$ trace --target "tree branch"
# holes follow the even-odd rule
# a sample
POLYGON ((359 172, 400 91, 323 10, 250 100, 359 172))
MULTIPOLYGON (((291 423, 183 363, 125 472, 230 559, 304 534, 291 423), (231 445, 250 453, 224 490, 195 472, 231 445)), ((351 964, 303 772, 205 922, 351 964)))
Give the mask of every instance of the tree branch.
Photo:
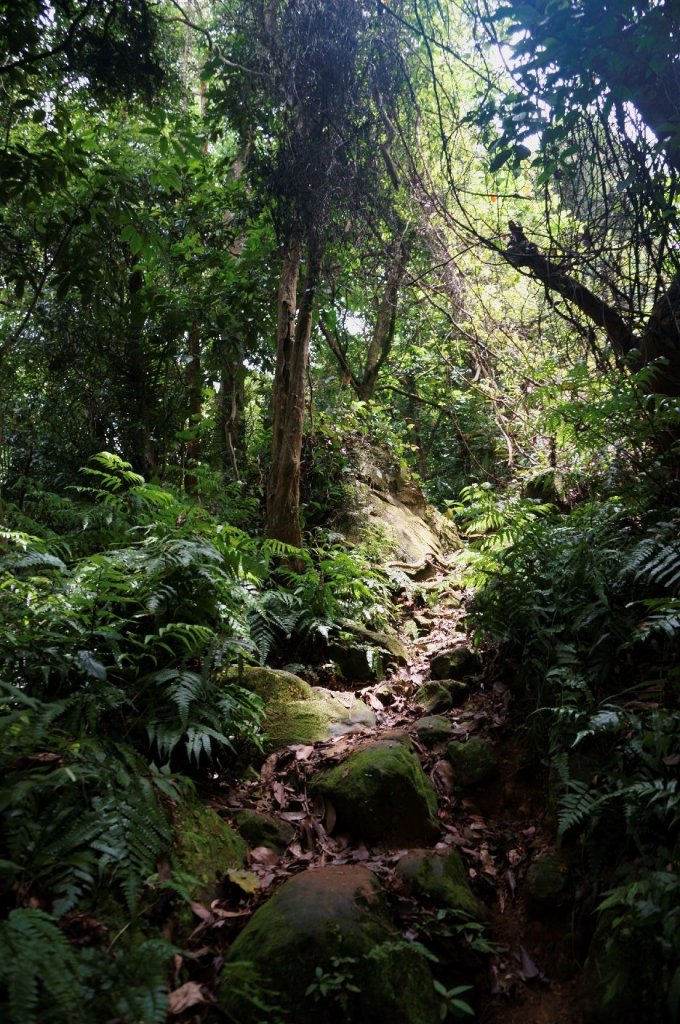
POLYGON ((516 268, 527 271, 530 276, 542 282, 547 290, 556 292, 574 305, 594 323, 604 329, 617 355, 625 356, 633 349, 639 347, 639 341, 620 314, 586 287, 564 272, 561 267, 539 251, 538 247, 527 239, 521 225, 510 220, 509 224, 511 240, 506 249, 500 251, 505 260, 516 268))

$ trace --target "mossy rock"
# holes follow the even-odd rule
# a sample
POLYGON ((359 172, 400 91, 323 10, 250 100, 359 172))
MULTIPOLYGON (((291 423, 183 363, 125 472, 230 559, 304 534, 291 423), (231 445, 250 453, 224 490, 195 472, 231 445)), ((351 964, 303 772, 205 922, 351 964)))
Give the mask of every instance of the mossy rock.
POLYGON ((248 851, 247 843, 216 812, 197 801, 189 801, 178 805, 174 815, 175 844, 172 856, 172 872, 181 876, 192 897, 199 902, 208 902, 216 897, 219 880, 230 869, 242 867, 248 851))
POLYGON ((395 636, 388 633, 372 631, 352 622, 344 620, 340 623, 342 633, 334 637, 327 650, 328 655, 336 663, 348 685, 358 682, 373 681, 382 677, 388 668, 406 665, 408 661, 408 654, 402 642, 395 636))
POLYGON ((316 776, 312 781, 312 788, 330 800, 336 810, 338 831, 345 831, 359 838, 395 846, 406 846, 433 840, 440 833, 437 821, 437 798, 433 787, 423 770, 407 736, 400 736, 369 743, 352 753, 337 766, 316 776))
POLYGON ((418 951, 401 938, 389 919, 388 908, 375 874, 361 866, 338 866, 306 871, 287 881, 255 914, 230 949, 222 974, 219 1002, 230 1018, 244 1024, 259 1024, 264 1017, 238 982, 243 962, 251 965, 251 990, 258 998, 268 992, 270 1003, 289 1013, 295 1024, 344 1024, 348 1021, 375 1024, 430 1024, 440 1018, 428 963, 418 951), (314 985, 318 970, 326 975, 341 981, 337 990, 325 995, 314 985))
POLYGON ((435 680, 445 680, 461 676, 472 675, 480 671, 481 667, 481 659, 478 653, 464 647, 457 647, 434 656, 430 662, 431 677, 435 680))
POLYGON ((378 534, 383 559, 393 558, 415 564, 423 562, 428 556, 445 554, 460 547, 460 540, 454 525, 435 509, 425 506, 421 516, 387 491, 380 493, 374 488, 358 480, 351 484, 354 495, 353 507, 341 527, 348 539, 355 543, 374 543, 378 534))
POLYGON ((459 707, 464 703, 470 692, 470 687, 469 683, 460 680, 452 679, 443 679, 440 683, 449 693, 453 707, 459 707))
POLYGON ((472 892, 464 864, 457 851, 433 851, 418 849, 412 850, 399 860, 396 869, 397 876, 402 879, 411 895, 430 901, 439 908, 462 912, 478 920, 485 917, 485 911, 472 892))
POLYGON ((314 688, 294 674, 262 667, 247 667, 243 669, 242 684, 263 699, 265 715, 263 725, 266 735, 265 750, 276 750, 294 744, 307 744, 325 740, 331 737, 373 726, 375 722, 375 715, 362 701, 352 697, 348 700, 324 688, 314 688))
POLYGON ((277 818, 271 815, 248 809, 234 809, 230 813, 240 834, 252 848, 263 846, 278 852, 283 852, 295 837, 295 829, 290 823, 277 818))
POLYGON ((487 740, 479 738, 473 738, 467 741, 455 741, 449 744, 447 751, 447 755, 454 768, 456 785, 464 789, 478 787, 494 780, 498 774, 499 768, 498 760, 492 743, 487 740))
POLYGON ((414 701, 417 707, 421 708, 431 716, 450 709, 453 707, 452 697, 448 689, 440 683, 436 681, 428 681, 420 686, 417 690, 414 697, 414 701))
POLYGON ((431 715, 462 705, 470 692, 470 687, 466 682, 450 679, 443 680, 432 680, 422 684, 417 690, 414 697, 415 705, 431 715))
POLYGON ((419 637, 425 636, 432 632, 433 626, 433 620, 430 614, 419 613, 414 613, 412 621, 416 624, 419 637))
POLYGON ((436 715, 432 715, 421 718, 414 724, 414 730, 418 738, 424 745, 429 747, 445 741, 449 739, 451 735, 453 727, 451 722, 442 716, 436 715))
POLYGON ((565 901, 565 891, 567 883, 568 869, 563 857, 553 852, 539 857, 529 866, 524 885, 524 893, 527 903, 527 907, 534 916, 543 916, 560 907, 565 901))

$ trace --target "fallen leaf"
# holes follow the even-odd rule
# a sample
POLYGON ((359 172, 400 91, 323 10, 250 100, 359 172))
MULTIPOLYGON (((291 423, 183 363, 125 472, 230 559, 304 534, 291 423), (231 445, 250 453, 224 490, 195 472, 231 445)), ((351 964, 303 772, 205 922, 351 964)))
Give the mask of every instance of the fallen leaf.
POLYGON ((192 1007, 200 1004, 204 1004, 210 1001, 206 996, 203 986, 195 982, 190 981, 184 984, 180 987, 169 993, 167 997, 168 1003, 168 1007, 170 1014, 177 1015, 192 1007))
POLYGON ((242 891, 249 895, 257 892, 260 887, 260 880, 255 872, 241 869, 229 869, 226 873, 226 877, 234 884, 238 886, 242 891))
POLYGON ((285 806, 286 800, 285 788, 282 783, 277 781, 272 783, 271 789, 275 800, 280 807, 285 806))
POLYGON ((260 771, 260 778, 263 784, 268 785, 273 779, 276 769, 278 758, 278 753, 273 753, 267 757, 260 771))
POLYGON ((269 888, 276 879, 277 875, 272 872, 265 872, 259 875, 260 890, 265 890, 269 888))
POLYGON ((236 911, 229 911, 223 909, 217 905, 219 901, 214 901, 212 905, 214 916, 224 920, 250 916, 253 910, 247 909, 236 911))
POLYGON ((249 860, 257 864, 272 866, 278 863, 280 858, 277 852, 268 847, 260 846, 251 850, 249 854, 249 860))
POLYGON ((197 917, 204 921, 210 918, 212 915, 210 910, 204 906, 194 901, 192 901, 190 905, 193 912, 197 917))
POLYGON ((519 945, 519 953, 522 975, 526 981, 544 977, 543 973, 523 946, 519 945))
POLYGON ((442 794, 449 794, 453 792, 455 786, 454 777, 454 769, 450 762, 442 759, 436 762, 431 772, 431 779, 437 790, 442 794))

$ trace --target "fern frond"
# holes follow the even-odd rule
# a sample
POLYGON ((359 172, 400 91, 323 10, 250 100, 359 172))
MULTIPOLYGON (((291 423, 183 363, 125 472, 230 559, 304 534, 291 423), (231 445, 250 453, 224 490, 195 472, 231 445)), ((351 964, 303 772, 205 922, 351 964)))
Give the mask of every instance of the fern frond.
POLYGON ((588 785, 578 780, 570 779, 568 790, 562 795, 558 812, 558 836, 561 840, 567 832, 576 826, 582 824, 586 818, 591 817, 598 803, 598 799, 591 793, 588 785))
POLYGON ((99 861, 100 871, 110 870, 121 885, 130 913, 134 912, 141 883, 154 869, 156 860, 171 841, 171 833, 167 822, 149 785, 140 785, 139 779, 136 787, 129 786, 126 792, 115 790, 106 796, 94 798, 93 804, 99 824, 99 834, 92 840, 92 847, 100 854, 99 861))
POLYGON ((40 1006, 44 996, 55 1006, 64 1021, 80 1019, 80 1010, 83 998, 77 961, 66 939, 50 916, 38 909, 18 909, 11 912, 7 920, 0 923, 0 978, 7 989, 9 1018, 13 1024, 41 1024, 43 1017, 40 1006))

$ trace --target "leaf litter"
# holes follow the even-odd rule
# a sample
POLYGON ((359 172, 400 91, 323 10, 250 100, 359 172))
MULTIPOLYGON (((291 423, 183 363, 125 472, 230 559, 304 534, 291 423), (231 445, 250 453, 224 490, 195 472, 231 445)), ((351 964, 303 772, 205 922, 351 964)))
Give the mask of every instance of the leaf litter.
MULTIPOLYGON (((429 634, 414 641, 401 637, 411 651, 411 663, 391 675, 389 692, 383 681, 356 692, 376 713, 377 726, 314 744, 295 745, 273 753, 264 760, 257 779, 238 783, 217 779, 210 795, 210 805, 229 821, 232 809, 247 808, 279 818, 295 827, 295 837, 280 854, 265 846, 249 850, 246 869, 227 871, 220 896, 208 906, 190 903, 196 922, 180 956, 182 981, 168 994, 170 1013, 188 1024, 203 1024, 215 1007, 214 991, 227 949, 256 908, 286 879, 306 869, 330 865, 362 864, 375 872, 390 896, 405 939, 422 939, 422 930, 433 917, 433 909, 406 895, 393 869, 407 850, 387 850, 335 833, 336 813, 331 801, 310 795, 310 780, 320 769, 335 766, 360 743, 396 730, 408 732, 437 793, 442 834, 436 849, 456 848, 464 859, 474 893, 489 910, 488 936, 492 946, 484 977, 476 979, 481 1001, 478 1020, 484 1024, 578 1024, 582 1020, 575 981, 550 978, 550 962, 555 938, 550 928, 529 918, 521 888, 528 866, 539 853, 554 849, 554 830, 547 819, 543 793, 519 776, 520 753, 514 740, 510 717, 511 693, 501 678, 488 680, 483 672, 462 706, 442 713, 454 727, 446 742, 428 749, 416 739, 412 726, 425 713, 413 703, 419 686, 429 679, 429 659, 466 639, 455 627, 465 613, 464 602, 460 610, 443 609, 428 616, 429 634), (483 792, 464 797, 457 793, 453 765, 444 757, 446 743, 475 735, 493 740, 501 758, 501 779, 483 792)), ((565 927, 558 920, 552 931, 565 927)))

